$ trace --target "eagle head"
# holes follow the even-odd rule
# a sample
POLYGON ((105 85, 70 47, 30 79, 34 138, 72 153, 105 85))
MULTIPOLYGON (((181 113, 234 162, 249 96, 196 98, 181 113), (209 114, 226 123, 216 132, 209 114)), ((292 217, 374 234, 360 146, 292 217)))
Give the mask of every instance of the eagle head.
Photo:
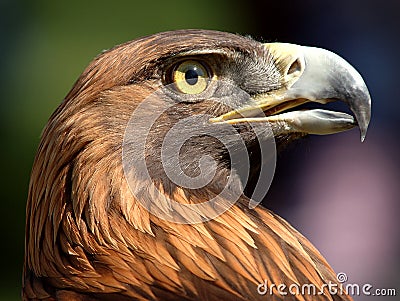
MULTIPOLYGON (((180 30, 144 37, 115 47, 102 53, 91 62, 51 117, 43 133, 32 171, 27 205, 26 242, 23 284, 23 299, 31 300, 257 300, 265 298, 258 289, 260 283, 314 285, 323 292, 317 296, 293 295, 291 300, 350 300, 346 294, 332 295, 324 285, 338 283, 332 270, 318 251, 299 233, 281 218, 267 209, 257 205, 265 195, 275 167, 276 150, 293 140, 309 134, 323 135, 341 132, 358 126, 364 141, 370 117, 371 100, 363 79, 351 65, 334 53, 321 49, 281 43, 261 43, 247 37, 222 32, 199 30, 180 30), (326 104, 336 101, 347 103, 348 113, 329 110, 326 104)), ((270 294, 270 300, 280 300, 282 295, 275 291, 270 294)))

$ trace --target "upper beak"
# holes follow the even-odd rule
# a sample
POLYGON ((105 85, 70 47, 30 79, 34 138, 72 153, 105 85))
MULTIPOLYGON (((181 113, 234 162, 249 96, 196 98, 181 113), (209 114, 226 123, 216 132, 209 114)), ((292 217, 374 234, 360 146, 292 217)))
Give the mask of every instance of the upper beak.
POLYGON ((273 57, 275 63, 281 74, 281 88, 253 97, 254 102, 245 106, 213 119, 212 121, 225 121, 231 123, 258 121, 278 122, 284 126, 281 126, 281 132, 301 132, 313 134, 327 134, 340 132, 359 125, 362 142, 365 138, 371 114, 371 99, 365 83, 360 74, 347 62, 339 56, 329 51, 322 49, 282 43, 269 43, 264 45, 267 50, 273 57), (318 109, 293 111, 282 113, 286 110, 307 102, 317 102, 323 104, 337 100, 346 102, 355 117, 345 113, 318 109), (264 112, 267 117, 258 117, 260 110, 264 112))

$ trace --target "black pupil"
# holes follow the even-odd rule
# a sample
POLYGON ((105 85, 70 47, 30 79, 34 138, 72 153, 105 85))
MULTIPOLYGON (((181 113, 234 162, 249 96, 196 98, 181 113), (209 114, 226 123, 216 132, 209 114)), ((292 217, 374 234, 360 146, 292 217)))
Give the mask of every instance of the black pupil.
POLYGON ((185 78, 186 82, 190 85, 195 85, 198 81, 199 74, 195 67, 194 69, 190 69, 185 72, 185 78))

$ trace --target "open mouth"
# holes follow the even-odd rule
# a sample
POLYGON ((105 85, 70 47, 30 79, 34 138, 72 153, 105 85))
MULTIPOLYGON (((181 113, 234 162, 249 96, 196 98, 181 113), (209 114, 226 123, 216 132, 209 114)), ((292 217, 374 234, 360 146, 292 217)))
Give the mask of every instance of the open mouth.
MULTIPOLYGON (((337 133, 351 129, 357 125, 356 119, 352 114, 331 110, 336 108, 338 104, 335 99, 331 99, 315 100, 311 101, 305 98, 285 99, 284 101, 275 95, 261 98, 255 98, 253 103, 244 107, 234 110, 210 120, 212 122, 225 122, 231 124, 236 124, 246 122, 267 122, 274 125, 274 134, 304 133, 321 135, 337 133), (336 103, 336 106, 330 106, 331 103, 336 103)), ((345 111, 350 111, 347 107, 342 109, 345 111)))

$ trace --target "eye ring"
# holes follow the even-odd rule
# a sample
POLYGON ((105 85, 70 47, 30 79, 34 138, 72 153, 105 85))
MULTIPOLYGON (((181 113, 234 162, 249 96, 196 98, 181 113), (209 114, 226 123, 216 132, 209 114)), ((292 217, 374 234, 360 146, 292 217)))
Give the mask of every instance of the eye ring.
POLYGON ((187 60, 178 64, 172 71, 172 80, 176 89, 180 92, 186 94, 199 94, 206 90, 210 82, 211 78, 210 73, 204 65, 198 61, 192 60, 187 60))

